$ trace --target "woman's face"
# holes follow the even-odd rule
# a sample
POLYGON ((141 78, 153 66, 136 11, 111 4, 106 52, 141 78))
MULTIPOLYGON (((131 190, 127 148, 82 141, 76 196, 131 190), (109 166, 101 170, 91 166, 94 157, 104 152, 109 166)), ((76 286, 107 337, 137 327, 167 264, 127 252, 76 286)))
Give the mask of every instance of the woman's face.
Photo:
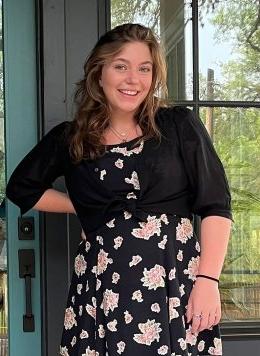
POLYGON ((149 48, 146 44, 139 42, 132 42, 125 45, 124 46, 119 54, 103 66, 100 82, 109 105, 112 115, 112 117, 129 116, 133 117, 135 112, 146 97, 150 89, 152 81, 152 68, 153 66, 151 54, 149 48))

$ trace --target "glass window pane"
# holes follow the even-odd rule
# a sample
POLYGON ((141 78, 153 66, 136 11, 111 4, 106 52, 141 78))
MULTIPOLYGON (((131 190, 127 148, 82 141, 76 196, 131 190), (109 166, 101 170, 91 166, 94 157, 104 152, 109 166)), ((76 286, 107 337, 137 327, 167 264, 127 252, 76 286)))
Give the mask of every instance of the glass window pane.
POLYGON ((260 80, 260 47, 259 43, 260 29, 257 25, 259 21, 258 17, 259 5, 258 1, 230 0, 219 1, 199 0, 199 40, 200 100, 249 101, 259 101, 260 97, 259 78, 260 80))
POLYGON ((135 23, 139 23, 152 28, 160 39, 165 49, 168 68, 168 78, 169 98, 176 100, 193 100, 193 77, 192 72, 193 67, 192 54, 192 24, 191 1, 175 0, 177 1, 164 1, 154 0, 150 1, 142 0, 135 0, 131 1, 123 0, 111 0, 111 20, 112 28, 121 24, 130 22, 135 23))
POLYGON ((260 158, 259 154, 260 122, 259 110, 252 108, 247 109, 239 108, 201 108, 200 115, 213 139, 214 145, 222 161, 226 171, 231 189, 234 224, 227 257, 225 262, 220 284, 222 301, 223 320, 251 320, 260 319, 260 194, 260 158))

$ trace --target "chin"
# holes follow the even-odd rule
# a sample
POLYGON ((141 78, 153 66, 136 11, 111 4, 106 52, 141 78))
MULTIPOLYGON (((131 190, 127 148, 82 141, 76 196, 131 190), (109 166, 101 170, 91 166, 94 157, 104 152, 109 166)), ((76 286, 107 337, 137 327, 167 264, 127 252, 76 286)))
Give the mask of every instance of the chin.
POLYGON ((118 106, 117 111, 119 111, 127 113, 135 112, 139 107, 139 104, 138 106, 134 105, 136 106, 133 106, 129 107, 131 106, 119 107, 118 106))

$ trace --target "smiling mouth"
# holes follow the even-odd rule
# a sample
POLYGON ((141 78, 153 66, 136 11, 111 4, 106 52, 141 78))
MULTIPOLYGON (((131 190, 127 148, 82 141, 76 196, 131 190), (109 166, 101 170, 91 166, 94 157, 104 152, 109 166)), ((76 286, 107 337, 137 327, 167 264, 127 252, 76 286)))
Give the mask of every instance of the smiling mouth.
POLYGON ((136 96, 139 92, 140 91, 132 90, 127 90, 119 89, 119 92, 125 95, 132 96, 136 96))

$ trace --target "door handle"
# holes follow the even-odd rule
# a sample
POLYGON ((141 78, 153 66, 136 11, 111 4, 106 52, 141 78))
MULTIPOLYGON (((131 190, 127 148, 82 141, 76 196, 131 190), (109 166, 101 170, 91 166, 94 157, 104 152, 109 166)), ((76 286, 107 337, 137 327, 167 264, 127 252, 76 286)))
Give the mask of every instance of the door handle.
POLYGON ((33 249, 18 249, 19 269, 19 277, 24 278, 25 284, 25 315, 23 315, 23 332, 31 332, 35 331, 35 325, 34 316, 32 310, 32 280, 35 276, 35 255, 33 249))

